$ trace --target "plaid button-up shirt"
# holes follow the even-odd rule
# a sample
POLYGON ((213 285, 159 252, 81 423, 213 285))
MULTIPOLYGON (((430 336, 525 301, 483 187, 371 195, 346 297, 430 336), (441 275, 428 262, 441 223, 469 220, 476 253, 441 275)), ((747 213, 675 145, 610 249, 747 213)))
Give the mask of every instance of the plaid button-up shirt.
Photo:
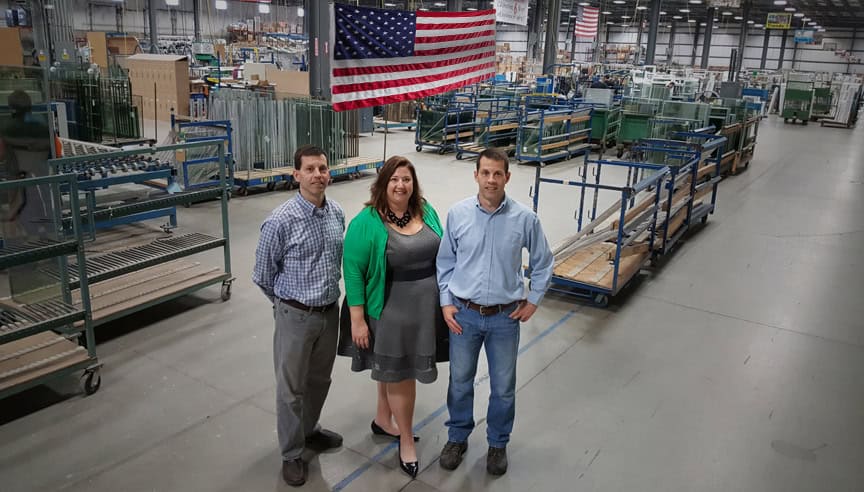
POLYGON ((337 301, 340 295, 339 283, 341 276, 341 267, 345 226, 344 210, 333 200, 325 200, 323 208, 318 208, 298 194, 274 210, 261 226, 261 234, 256 252, 256 259, 252 279, 272 302, 277 298, 294 300, 309 306, 323 306, 337 301))

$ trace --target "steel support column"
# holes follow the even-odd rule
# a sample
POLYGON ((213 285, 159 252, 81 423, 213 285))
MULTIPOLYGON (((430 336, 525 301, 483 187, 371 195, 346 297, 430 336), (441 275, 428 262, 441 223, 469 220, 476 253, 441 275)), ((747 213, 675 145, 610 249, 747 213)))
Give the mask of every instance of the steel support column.
POLYGON ((671 66, 673 62, 674 56, 674 42, 675 40, 677 23, 673 20, 671 23, 668 46, 667 51, 667 65, 671 66))
POLYGON ((642 53, 641 49, 642 45, 642 37, 643 29, 641 23, 637 27, 637 34, 636 45, 637 49, 634 64, 639 65, 642 58, 642 53))
POLYGON ((543 74, 550 74, 552 71, 552 67, 556 62, 556 57, 558 46, 558 27, 560 23, 561 5, 561 0, 550 0, 549 4, 545 37, 545 41, 543 63, 543 74))
MULTIPOLYGON (((738 47, 738 51, 737 66, 739 74, 743 68, 744 53, 747 45, 748 27, 749 27, 748 22, 750 20, 751 8, 751 0, 745 0, 743 7, 743 18, 741 22, 741 30, 738 47)), ((738 80, 738 74, 736 73, 735 79, 738 80)))
MULTIPOLYGON (((700 68, 707 69, 709 64, 711 41, 713 30, 714 22, 713 22, 716 11, 716 7, 711 7, 707 10, 706 19, 706 26, 704 38, 702 54, 700 68)), ((697 44, 698 42, 698 35, 697 37, 697 44)))
POLYGON ((192 0, 193 15, 193 19, 194 39, 197 43, 201 41, 200 13, 200 0, 192 0))
POLYGON ((529 42, 528 57, 536 61, 540 56, 540 38, 543 25, 543 19, 545 15, 545 0, 537 0, 536 6, 533 10, 531 21, 532 27, 528 34, 529 42))
POLYGON ((694 31, 694 37, 691 56, 691 66, 695 67, 696 63, 697 54, 698 48, 698 43, 700 32, 700 26, 697 24, 694 31))
POLYGON ((147 4, 149 24, 149 36, 151 45, 150 50, 151 53, 158 53, 158 31, 156 6, 154 0, 148 0, 147 4))
POLYGON ((306 0, 304 7, 309 31, 309 69, 310 95, 315 98, 329 101, 331 96, 330 87, 330 64, 329 60, 330 54, 330 18, 333 5, 332 0, 328 1, 306 0))
POLYGON ((647 65, 652 65, 655 63, 655 59, 657 39, 660 21, 660 0, 651 0, 650 7, 650 14, 648 36, 648 42, 646 50, 645 63, 647 65))
POLYGON ((767 61, 767 54, 770 42, 770 30, 765 28, 763 47, 760 63, 760 69, 765 69, 767 61))
MULTIPOLYGON (((857 28, 853 28, 852 33, 852 38, 850 48, 850 57, 855 51, 855 46, 857 38, 857 28)), ((851 74, 851 58, 847 61, 846 73, 851 74)))
POLYGON ((777 69, 782 69, 784 62, 786 45, 787 37, 787 30, 780 30, 781 34, 781 38, 780 51, 777 69))

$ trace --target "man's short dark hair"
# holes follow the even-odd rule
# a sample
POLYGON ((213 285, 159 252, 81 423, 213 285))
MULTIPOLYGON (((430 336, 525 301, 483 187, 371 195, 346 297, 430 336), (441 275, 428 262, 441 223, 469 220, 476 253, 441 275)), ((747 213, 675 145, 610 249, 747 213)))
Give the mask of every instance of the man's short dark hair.
POLYGON ((497 162, 503 162, 504 164, 505 172, 509 172, 509 160, 508 156, 506 152, 499 148, 492 147, 486 149, 480 153, 477 159, 475 169, 479 171, 480 167, 480 160, 485 157, 490 160, 497 162))
POLYGON ((296 170, 300 170, 302 166, 302 157, 306 156, 315 157, 324 155, 326 159, 326 154, 324 150, 316 146, 312 145, 305 145, 300 147, 295 151, 294 158, 294 167, 296 170))

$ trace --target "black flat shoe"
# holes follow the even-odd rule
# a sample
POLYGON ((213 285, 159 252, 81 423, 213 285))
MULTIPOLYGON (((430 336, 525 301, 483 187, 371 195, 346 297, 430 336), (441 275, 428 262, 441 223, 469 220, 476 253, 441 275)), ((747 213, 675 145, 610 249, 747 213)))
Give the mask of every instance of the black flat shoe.
POLYGON ((410 462, 406 462, 402 460, 401 455, 401 441, 398 446, 398 451, 399 457, 400 467, 403 471, 414 479, 416 478, 419 471, 419 461, 410 462))
MULTIPOLYGON (((372 433, 376 435, 385 436, 395 440, 399 440, 401 436, 391 434, 387 432, 382 428, 373 420, 371 426, 372 433)), ((414 441, 416 442, 420 440, 420 436, 414 436, 414 441)))

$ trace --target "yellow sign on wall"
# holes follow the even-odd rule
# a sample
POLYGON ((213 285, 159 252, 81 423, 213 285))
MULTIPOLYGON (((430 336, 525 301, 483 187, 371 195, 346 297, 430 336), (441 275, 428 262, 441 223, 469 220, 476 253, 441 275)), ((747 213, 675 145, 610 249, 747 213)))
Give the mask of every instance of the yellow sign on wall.
POLYGON ((767 29, 790 29, 792 20, 792 13, 769 13, 766 20, 765 27, 767 29))

